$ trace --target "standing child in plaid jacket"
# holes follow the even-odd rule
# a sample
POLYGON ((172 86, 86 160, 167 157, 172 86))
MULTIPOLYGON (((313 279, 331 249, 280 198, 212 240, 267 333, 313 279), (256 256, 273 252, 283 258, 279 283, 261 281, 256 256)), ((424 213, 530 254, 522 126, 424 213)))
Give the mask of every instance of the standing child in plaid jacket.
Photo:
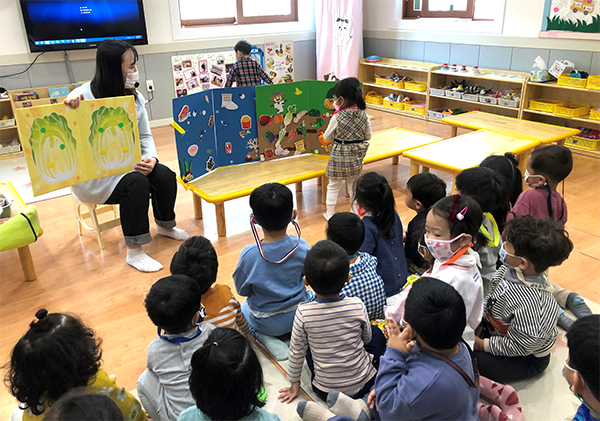
POLYGON ((323 216, 327 221, 335 212, 335 207, 342 181, 346 181, 347 185, 351 187, 351 203, 353 203, 355 183, 362 171, 364 158, 366 154, 371 136, 371 127, 369 118, 365 111, 366 107, 360 84, 357 78, 351 77, 342 80, 336 84, 333 91, 334 105, 336 109, 323 136, 326 141, 334 140, 331 149, 326 174, 329 179, 326 199, 327 211, 323 216))
POLYGON ((251 44, 245 40, 240 40, 234 47, 237 61, 228 75, 225 87, 229 89, 235 81, 237 87, 244 86, 249 86, 260 85, 264 79, 265 84, 273 84, 271 79, 257 62, 250 57, 250 53, 252 48, 251 44))

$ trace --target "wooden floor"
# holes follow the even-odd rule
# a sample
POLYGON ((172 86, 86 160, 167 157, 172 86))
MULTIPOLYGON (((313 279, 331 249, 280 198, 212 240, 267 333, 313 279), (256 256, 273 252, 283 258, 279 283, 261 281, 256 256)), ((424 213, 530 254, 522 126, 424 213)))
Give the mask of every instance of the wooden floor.
MULTIPOLYGON (((156 336, 156 330, 145 313, 143 299, 152 284, 158 279, 169 274, 168 269, 154 274, 143 274, 125 264, 126 250, 119 227, 104 233, 106 248, 102 253, 93 233, 86 233, 78 238, 71 198, 66 196, 36 203, 45 234, 31 248, 38 277, 35 282, 25 283, 16 251, 0 252, 0 365, 8 361, 10 350, 26 330, 36 311, 43 306, 51 312, 71 312, 81 315, 96 331, 103 340, 103 366, 109 373, 117 375, 118 384, 129 389, 135 388, 136 380, 145 367, 147 345, 156 336)), ((574 170, 565 183, 565 194, 569 212, 568 229, 576 249, 563 265, 550 271, 551 280, 600 304, 600 160, 574 154, 574 170)), ((178 225, 193 235, 204 235, 212 241, 218 253, 220 265, 218 281, 233 286, 231 276, 242 248, 254 241, 247 221, 250 210, 247 197, 225 203, 228 237, 217 237, 214 205, 204 203, 204 220, 194 220, 191 195, 180 186, 176 209, 178 225)), ((321 215, 326 209, 320 202, 320 189, 315 180, 304 183, 304 190, 296 196, 300 227, 304 238, 311 244, 323 239, 325 221, 321 215)), ((365 171, 377 171, 386 176, 395 192, 397 209, 405 226, 415 214, 404 206, 403 188, 410 173, 409 161, 401 158, 398 166, 391 166, 391 160, 365 165, 365 171)), ((399 126, 420 132, 446 137, 451 134, 448 126, 383 112, 370 110, 373 131, 399 126)), ((153 130, 161 162, 177 171, 175 144, 172 127, 165 127, 153 130)), ((164 237, 157 237, 144 250, 168 268, 170 260, 180 243, 164 237)), ((7 420, 16 402, 4 389, 0 395, 0 419, 7 420)), ((349 210, 349 200, 340 196, 337 211, 349 210)), ((449 176, 437 173, 447 181, 452 181, 449 176)), ((150 231, 155 232, 154 222, 150 231)))

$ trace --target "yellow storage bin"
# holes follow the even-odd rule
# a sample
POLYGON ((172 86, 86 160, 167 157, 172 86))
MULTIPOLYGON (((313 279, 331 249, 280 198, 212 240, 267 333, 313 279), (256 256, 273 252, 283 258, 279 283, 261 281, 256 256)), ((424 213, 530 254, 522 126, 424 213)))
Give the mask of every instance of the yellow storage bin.
POLYGON ((576 87, 582 88, 586 88, 589 79, 573 78, 567 75, 565 76, 559 76, 558 79, 557 84, 560 85, 576 87))
POLYGON ((404 103, 404 109, 405 111, 417 114, 424 115, 426 114, 426 104, 422 102, 416 101, 412 101, 404 103))
POLYGON ((386 78, 376 76, 375 79, 375 83, 378 85, 386 86, 390 86, 391 80, 386 78))
POLYGON ((593 150, 593 151, 600 150, 600 140, 593 140, 582 138, 578 136, 574 136, 566 139, 565 142, 566 145, 569 145, 584 149, 593 150))
POLYGON ((388 100, 383 100, 383 105, 387 107, 393 108, 399 110, 404 110, 405 108, 405 104, 404 102, 400 102, 388 100))
POLYGON ((365 96, 365 102, 368 103, 378 105, 382 105, 383 101, 383 96, 374 91, 369 91, 365 96))
POLYGON ((397 81, 390 80, 390 82, 389 86, 393 88, 402 89, 405 87, 405 82, 401 81, 395 82, 397 81))
POLYGON ((600 75, 595 75, 597 76, 589 76, 588 81, 587 88, 592 89, 600 90, 600 75))
POLYGON ((554 114, 568 117, 572 117, 587 116, 590 111, 590 105, 573 103, 568 103, 564 105, 556 105, 554 110, 554 114))
POLYGON ((559 105, 566 105, 567 103, 566 101, 562 101, 556 100, 539 98, 539 99, 530 100, 529 109, 553 113, 556 106, 559 105))
POLYGON ((600 109, 592 109, 594 108, 590 109, 590 119, 600 120, 600 109))
POLYGON ((427 89, 427 82, 415 81, 408 81, 404 83, 404 89, 411 91, 421 92, 425 92, 427 89))

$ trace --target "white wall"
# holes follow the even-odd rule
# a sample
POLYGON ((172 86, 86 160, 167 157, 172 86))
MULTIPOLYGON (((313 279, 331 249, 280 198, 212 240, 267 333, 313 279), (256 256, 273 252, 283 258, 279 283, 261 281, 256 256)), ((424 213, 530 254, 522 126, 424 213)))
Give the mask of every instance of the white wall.
MULTIPOLYGON (((314 0, 298 0, 299 14, 299 22, 283 24, 243 25, 232 27, 222 26, 193 30, 187 36, 174 39, 172 25, 171 3, 178 0, 144 0, 144 5, 149 45, 139 47, 138 51, 142 54, 146 54, 214 48, 231 47, 242 37, 247 38, 251 43, 260 44, 267 42, 289 40, 295 41, 315 39, 314 18, 314 0)), ((18 0, 0 0, 0 14, 1 18, 0 31, 0 66, 29 63, 36 55, 29 53, 25 29, 18 0)), ((72 60, 89 59, 95 57, 95 51, 91 50, 69 52, 69 56, 72 60)), ((62 52, 45 53, 38 62, 62 61, 64 56, 62 52)))
POLYGON ((495 31, 491 23, 485 30, 478 27, 487 23, 479 22, 468 22, 451 19, 444 19, 445 24, 433 19, 400 20, 399 6, 404 0, 364 0, 364 36, 371 38, 380 38, 485 45, 504 46, 511 47, 561 49, 583 51, 600 51, 600 41, 553 39, 538 38, 542 23, 545 0, 506 0, 504 18, 501 25, 495 31), (444 30, 439 29, 450 22, 451 27, 444 30))

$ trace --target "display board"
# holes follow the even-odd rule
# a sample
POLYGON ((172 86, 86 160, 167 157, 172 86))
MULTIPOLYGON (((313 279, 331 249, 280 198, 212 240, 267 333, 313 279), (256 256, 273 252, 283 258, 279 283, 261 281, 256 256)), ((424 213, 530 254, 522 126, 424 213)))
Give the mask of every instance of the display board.
POLYGON ((265 71, 271 78, 275 84, 289 83, 294 81, 293 42, 289 41, 290 42, 269 43, 265 44, 265 71))
POLYGON ((176 97, 184 96, 214 88, 221 88, 225 86, 227 75, 236 62, 235 51, 231 50, 230 51, 216 52, 197 54, 191 54, 171 57, 175 92, 176 97))
POLYGON ((15 114, 19 134, 26 159, 34 196, 40 195, 86 181, 128 172, 132 170, 134 165, 142 160, 134 96, 119 97, 82 101, 77 109, 72 109, 62 103, 15 109, 15 114))

